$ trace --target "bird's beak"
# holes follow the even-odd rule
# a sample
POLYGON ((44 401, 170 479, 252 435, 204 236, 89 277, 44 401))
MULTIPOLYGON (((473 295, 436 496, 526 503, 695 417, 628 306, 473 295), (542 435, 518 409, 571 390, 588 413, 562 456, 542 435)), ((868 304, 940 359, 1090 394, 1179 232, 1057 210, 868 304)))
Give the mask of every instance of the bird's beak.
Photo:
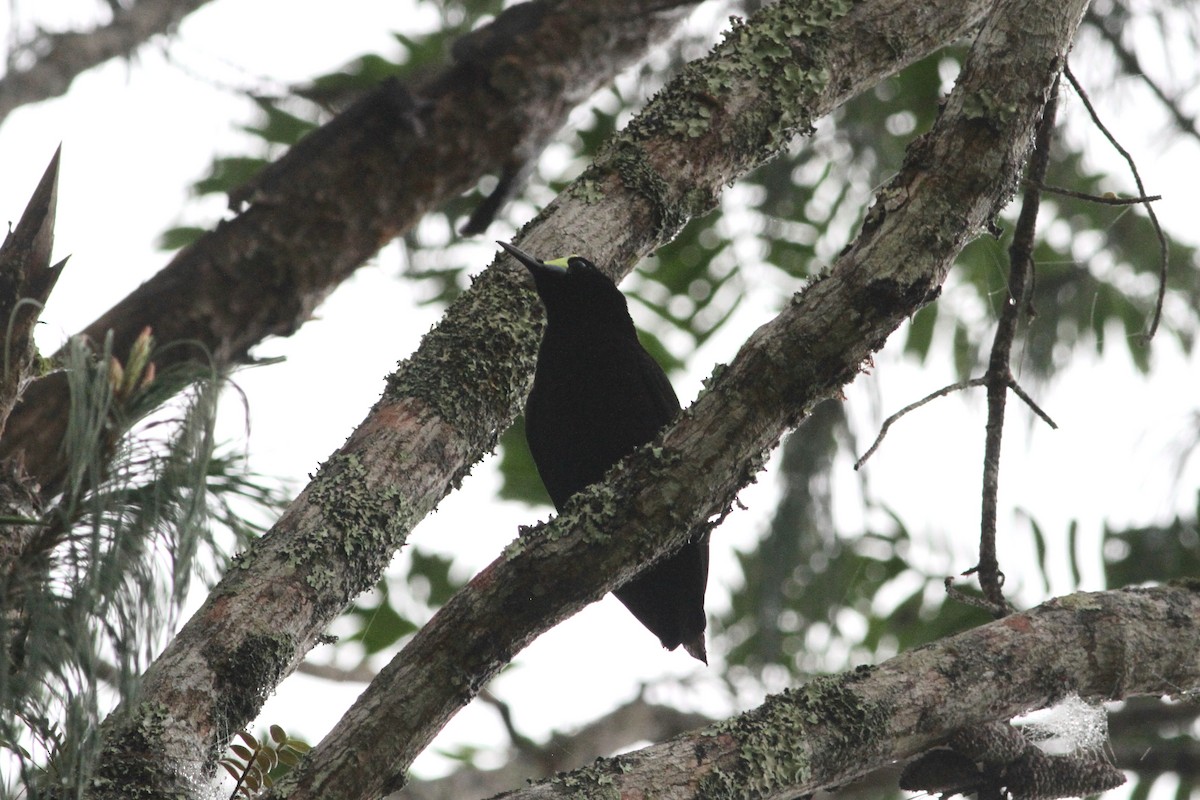
POLYGON ((498 244, 527 268, 530 272, 535 274, 545 269, 545 264, 539 259, 535 258, 514 246, 502 241, 497 241, 498 244))

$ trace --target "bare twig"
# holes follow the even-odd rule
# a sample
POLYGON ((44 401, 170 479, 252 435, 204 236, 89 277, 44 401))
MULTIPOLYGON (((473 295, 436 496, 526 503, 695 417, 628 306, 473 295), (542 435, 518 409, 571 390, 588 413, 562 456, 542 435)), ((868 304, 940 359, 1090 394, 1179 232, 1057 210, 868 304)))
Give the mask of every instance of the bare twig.
POLYGON ((40 31, 28 40, 17 43, 9 57, 7 74, 0 80, 0 122, 17 107, 64 95, 77 75, 116 57, 127 57, 153 36, 169 32, 188 14, 210 0, 141 0, 124 6, 113 4, 116 8, 110 24, 85 31, 51 32, 40 31), (32 58, 30 65, 17 67, 21 58, 32 58))
POLYGON ((1010 376, 1008 387, 1023 401, 1029 406, 1031 410, 1053 429, 1057 430, 1058 426, 1054 421, 1024 390, 1014 378, 1010 376))
MULTIPOLYGON (((981 609, 990 613, 994 613, 996 607, 984 597, 979 597, 966 593, 954 586, 955 576, 947 576, 944 580, 944 586, 947 597, 959 603, 981 609)), ((978 572, 978 567, 973 567, 961 573, 964 577, 978 572)), ((1014 607, 1005 600, 1008 610, 1015 611, 1014 607)), ((1003 574, 1000 574, 1001 584, 1003 586, 1003 574)))
MULTIPOLYGON (((1103 205, 1119 206, 1143 204, 1162 200, 1162 195, 1127 197, 1121 197, 1114 194, 1098 195, 1038 183, 1035 187, 1041 192, 1079 199, 1103 205)), ((1027 187, 1034 185, 1027 179, 1024 183, 1027 187)))
POLYGON ((299 664, 296 671, 308 675, 333 682, 362 683, 369 683, 378 674, 378 670, 372 667, 367 661, 363 660, 353 667, 345 668, 330 664, 317 663, 306 661, 299 664))
POLYGON ((981 511, 980 552, 977 570, 980 587, 995 616, 1000 617, 1009 612, 1003 593, 1003 579, 999 569, 995 544, 1000 455, 1008 386, 1015 384, 1010 367, 1012 345, 1025 303, 1026 288, 1033 268, 1034 237, 1041 194, 1035 186, 1043 181, 1046 173, 1057 108, 1058 80, 1050 93, 1039 125, 1028 168, 1031 185, 1025 190, 1021 209, 1010 250, 1009 296, 1001 311, 984 380, 987 390, 988 400, 981 511))
POLYGON ((478 696, 480 700, 494 707, 500 716, 505 729, 513 746, 517 752, 534 761, 541 761, 545 755, 539 745, 533 740, 519 731, 514 723, 510 706, 487 689, 480 691, 478 696))
MULTIPOLYGON (((1167 241, 1151 202, 1142 202, 1158 238, 1160 254, 1159 287, 1151 323, 1145 335, 1146 340, 1153 338, 1160 323, 1165 296, 1169 263, 1169 253, 1167 241)), ((1118 153, 1123 157, 1129 166, 1140 195, 1147 196, 1147 192, 1133 157, 1116 139, 1100 120, 1097 113, 1088 96, 1067 65, 1064 69, 1064 74, 1085 106, 1093 122, 1118 153)))
POLYGON ((888 417, 883 423, 875 440, 865 454, 857 460, 854 466, 855 471, 860 469, 879 447, 891 426, 903 416, 940 397, 975 386, 984 385, 984 378, 976 378, 966 381, 948 385, 905 407, 888 417))
POLYGON ((1200 126, 1195 118, 1188 115, 1182 110, 1182 105, 1177 98, 1170 97, 1166 92, 1146 71, 1133 51, 1126 47, 1117 32, 1108 28, 1104 19, 1092 9, 1088 10, 1086 18, 1110 45, 1125 72, 1130 76, 1139 79, 1163 105, 1180 130, 1180 131, 1200 140, 1200 126))
MULTIPOLYGON (((986 376, 948 385, 901 409, 887 418, 882 424, 876 438, 868 450, 855 462, 854 469, 858 471, 880 446, 890 427, 902 417, 937 398, 973 387, 986 385, 986 376)), ((1058 429, 1057 425, 1020 386, 1011 375, 1008 385, 1035 413, 1053 429, 1058 429)))

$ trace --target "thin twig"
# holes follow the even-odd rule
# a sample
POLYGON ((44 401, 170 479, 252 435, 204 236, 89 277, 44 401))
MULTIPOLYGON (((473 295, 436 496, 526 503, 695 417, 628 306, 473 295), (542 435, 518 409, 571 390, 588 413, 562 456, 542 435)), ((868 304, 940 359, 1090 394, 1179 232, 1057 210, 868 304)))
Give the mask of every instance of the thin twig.
POLYGON ((1195 118, 1188 115, 1182 110, 1180 101, 1171 97, 1148 74, 1133 51, 1127 48, 1121 40, 1119 34, 1109 29, 1104 20, 1094 10, 1090 9, 1087 13, 1087 20, 1113 48, 1117 57, 1126 73, 1142 82, 1158 98, 1181 131, 1200 140, 1200 129, 1195 118))
POLYGON ((858 471, 880 446, 889 428, 903 416, 937 398, 975 386, 984 385, 984 378, 976 378, 946 386, 907 406, 888 417, 882 424, 876 439, 866 453, 855 462, 854 469, 858 471))
MULTIPOLYGON (((1162 200, 1162 195, 1127 197, 1121 197, 1114 194, 1096 195, 1044 184, 1040 184, 1035 186, 1040 192, 1075 198, 1103 205, 1119 206, 1143 204, 1162 200)), ((1026 179, 1023 183, 1027 186, 1033 185, 1026 179)))
MULTIPOLYGON (((882 423, 879 433, 869 449, 855 462, 854 469, 858 471, 880 446, 890 427, 902 417, 933 400, 951 393, 986 384, 986 377, 980 377, 948 385, 905 407, 890 416, 882 423)), ((1058 426, 1054 421, 1024 390, 1011 375, 1008 385, 1031 409, 1039 417, 1053 429, 1057 430, 1058 426)))
MULTIPOLYGON (((1159 287, 1153 317, 1144 339, 1149 340, 1156 334, 1161 319, 1166 290, 1169 261, 1169 253, 1167 241, 1151 202, 1143 203, 1158 238, 1160 253, 1159 287)), ((1083 103, 1094 123, 1114 148, 1125 160, 1129 166, 1140 195, 1148 196, 1135 162, 1131 155, 1116 139, 1100 120, 1097 113, 1088 96, 1071 71, 1067 64, 1063 72, 1083 103)))
POLYGON ((541 748, 531 739, 523 734, 517 729, 513 720, 510 706, 486 689, 480 691, 478 696, 480 700, 493 706, 498 712, 512 744, 520 752, 536 761, 540 761, 544 755, 541 748))
POLYGON ((1011 375, 1007 386, 1022 400, 1029 406, 1031 410, 1053 429, 1057 430, 1058 426, 1054 421, 1024 390, 1015 379, 1011 375))
MULTIPOLYGON (((954 586, 955 576, 949 576, 944 579, 944 588, 948 598, 959 603, 984 610, 990 613, 994 613, 994 606, 985 598, 966 593, 954 586)), ((976 566, 962 573, 965 577, 978 571, 976 566)), ((1015 607, 1005 601, 1007 611, 1015 611, 1015 607)))
POLYGON ((1001 310, 984 380, 988 398, 981 511, 980 550, 977 569, 979 585, 995 616, 1000 617, 1008 613, 1008 606, 1003 594, 1003 583, 996 552, 996 537, 1000 454, 1008 387, 1014 382, 1010 367, 1012 347, 1025 302, 1026 289, 1032 271, 1037 216, 1040 205, 1040 191, 1035 187, 1043 182, 1049 164, 1050 146, 1056 117, 1059 81, 1051 90, 1039 125, 1027 172, 1031 184, 1024 192, 1021 209, 1010 248, 1009 295, 1001 310))

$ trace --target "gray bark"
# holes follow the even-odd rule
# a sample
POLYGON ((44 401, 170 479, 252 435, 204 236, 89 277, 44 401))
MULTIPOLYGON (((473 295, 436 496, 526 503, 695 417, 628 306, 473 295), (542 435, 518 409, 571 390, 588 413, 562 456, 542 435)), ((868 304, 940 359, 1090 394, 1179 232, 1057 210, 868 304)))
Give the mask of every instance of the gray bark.
POLYGON ((121 8, 114 2, 115 9, 110 23, 87 31, 39 32, 29 40, 18 43, 8 55, 7 73, 0 81, 0 124, 16 108, 63 95, 80 74, 113 58, 131 56, 137 48, 155 36, 171 32, 190 13, 206 4, 210 0, 137 0, 121 8))
POLYGON ((734 796, 784 800, 842 784, 943 743, 950 735, 1047 706, 1073 692, 1090 701, 1117 700, 1139 695, 1183 695, 1200 685, 1200 586, 1074 594, 896 657, 879 665, 817 680, 768 699, 762 706, 732 719, 514 791, 497 796, 496 800, 563 800, 580 797, 650 797, 679 800, 734 796))
MULTIPOLYGON (((722 187, 769 157, 836 104, 963 33, 992 10, 937 126, 913 146, 903 171, 882 191, 858 240, 775 320, 762 327, 661 441, 622 463, 606 483, 579 496, 558 520, 524 537, 450 602, 373 683, 343 720, 277 793, 289 797, 372 797, 398 786, 411 759, 484 682, 536 635, 629 578, 641 564, 680 546, 692 530, 724 511, 761 463, 762 454, 817 401, 835 394, 904 319, 935 296, 957 252, 1010 200, 1040 110, 1061 64, 1084 5, 1010 0, 991 5, 884 0, 854 5, 781 2, 738 29, 709 58, 688 68, 528 230, 523 245, 535 252, 585 251, 619 277, 644 253, 714 202, 722 187)), ((263 696, 291 670, 346 601, 373 582, 416 522, 453 488, 511 418, 529 380, 537 336, 533 292, 509 264, 485 272, 393 376, 383 398, 272 530, 225 579, 146 675, 141 696, 112 714, 104 729, 107 751, 92 797, 128 797, 130 784, 177 794, 193 791, 223 738, 256 714, 263 696)))

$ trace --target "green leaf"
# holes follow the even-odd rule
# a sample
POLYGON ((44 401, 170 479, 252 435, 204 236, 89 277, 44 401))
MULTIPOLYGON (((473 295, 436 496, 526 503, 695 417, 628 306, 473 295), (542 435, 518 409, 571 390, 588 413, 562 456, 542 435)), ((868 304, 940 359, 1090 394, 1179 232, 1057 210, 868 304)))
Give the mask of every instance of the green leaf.
POLYGON ((530 505, 550 505, 551 501, 538 474, 526 442, 524 432, 524 420, 522 415, 500 438, 499 447, 500 452, 499 467, 502 480, 499 495, 502 499, 524 502, 530 505))
POLYGON ((918 311, 909 322, 904 348, 906 352, 916 356, 920 361, 924 361, 928 355, 933 339, 933 335, 938 313, 936 304, 931 303, 918 311))
POLYGON ((249 157, 226 157, 215 159, 208 175, 194 184, 194 190, 200 195, 216 193, 227 194, 252 179, 268 163, 265 158, 249 157))
POLYGON ((389 60, 378 54, 366 54, 336 71, 316 78, 310 84, 304 91, 304 95, 318 97, 330 95, 342 96, 371 89, 383 80, 400 75, 402 71, 402 64, 389 60))
POLYGON ((1078 588, 1082 583, 1082 579, 1081 568, 1079 558, 1079 529, 1078 522, 1073 520, 1068 527, 1068 542, 1069 564, 1071 571, 1073 586, 1078 588))
POLYGON ((412 549, 411 554, 412 564, 410 570, 410 579, 420 576, 428 585, 428 595, 424 600, 431 608, 440 608, 463 586, 461 582, 453 579, 450 574, 452 559, 436 554, 425 553, 418 549, 412 549))
POLYGON ((242 126, 242 130, 257 135, 269 143, 276 144, 293 145, 318 126, 314 121, 297 116, 279 108, 276 101, 265 98, 254 98, 254 102, 258 105, 264 116, 262 121, 253 125, 242 126))
POLYGON ((1106 586, 1115 587, 1141 584, 1149 581, 1162 582, 1172 580, 1191 579, 1200 574, 1200 535, 1197 531, 1197 521, 1195 517, 1188 518, 1178 517, 1167 526, 1143 527, 1121 530, 1105 528, 1102 547, 1105 562, 1106 586))
POLYGON ((158 248, 167 252, 181 249, 192 244, 208 232, 205 228, 190 226, 179 226, 168 229, 159 236, 158 248))
POLYGON ((641 344, 660 366, 668 373, 676 372, 684 368, 684 362, 672 354, 659 338, 652 333, 644 330, 638 330, 638 337, 641 344))
POLYGON ((1038 574, 1041 578, 1044 592, 1049 595, 1050 589, 1047 560, 1047 544, 1043 530, 1037 522, 1030 514, 1026 513, 1025 517, 1029 523, 1034 540, 1038 569, 1038 574))
POLYGON ((377 605, 367 607, 357 604, 348 611, 346 616, 358 619, 360 626, 359 631, 343 638, 347 640, 360 642, 369 656, 384 651, 394 646, 402 639, 415 633, 419 626, 411 620, 399 613, 389 602, 386 590, 377 605))
POLYGON ((972 371, 978 361, 976 348, 966 327, 961 323, 956 321, 954 326, 953 349, 955 372, 958 381, 965 381, 970 379, 972 371))

